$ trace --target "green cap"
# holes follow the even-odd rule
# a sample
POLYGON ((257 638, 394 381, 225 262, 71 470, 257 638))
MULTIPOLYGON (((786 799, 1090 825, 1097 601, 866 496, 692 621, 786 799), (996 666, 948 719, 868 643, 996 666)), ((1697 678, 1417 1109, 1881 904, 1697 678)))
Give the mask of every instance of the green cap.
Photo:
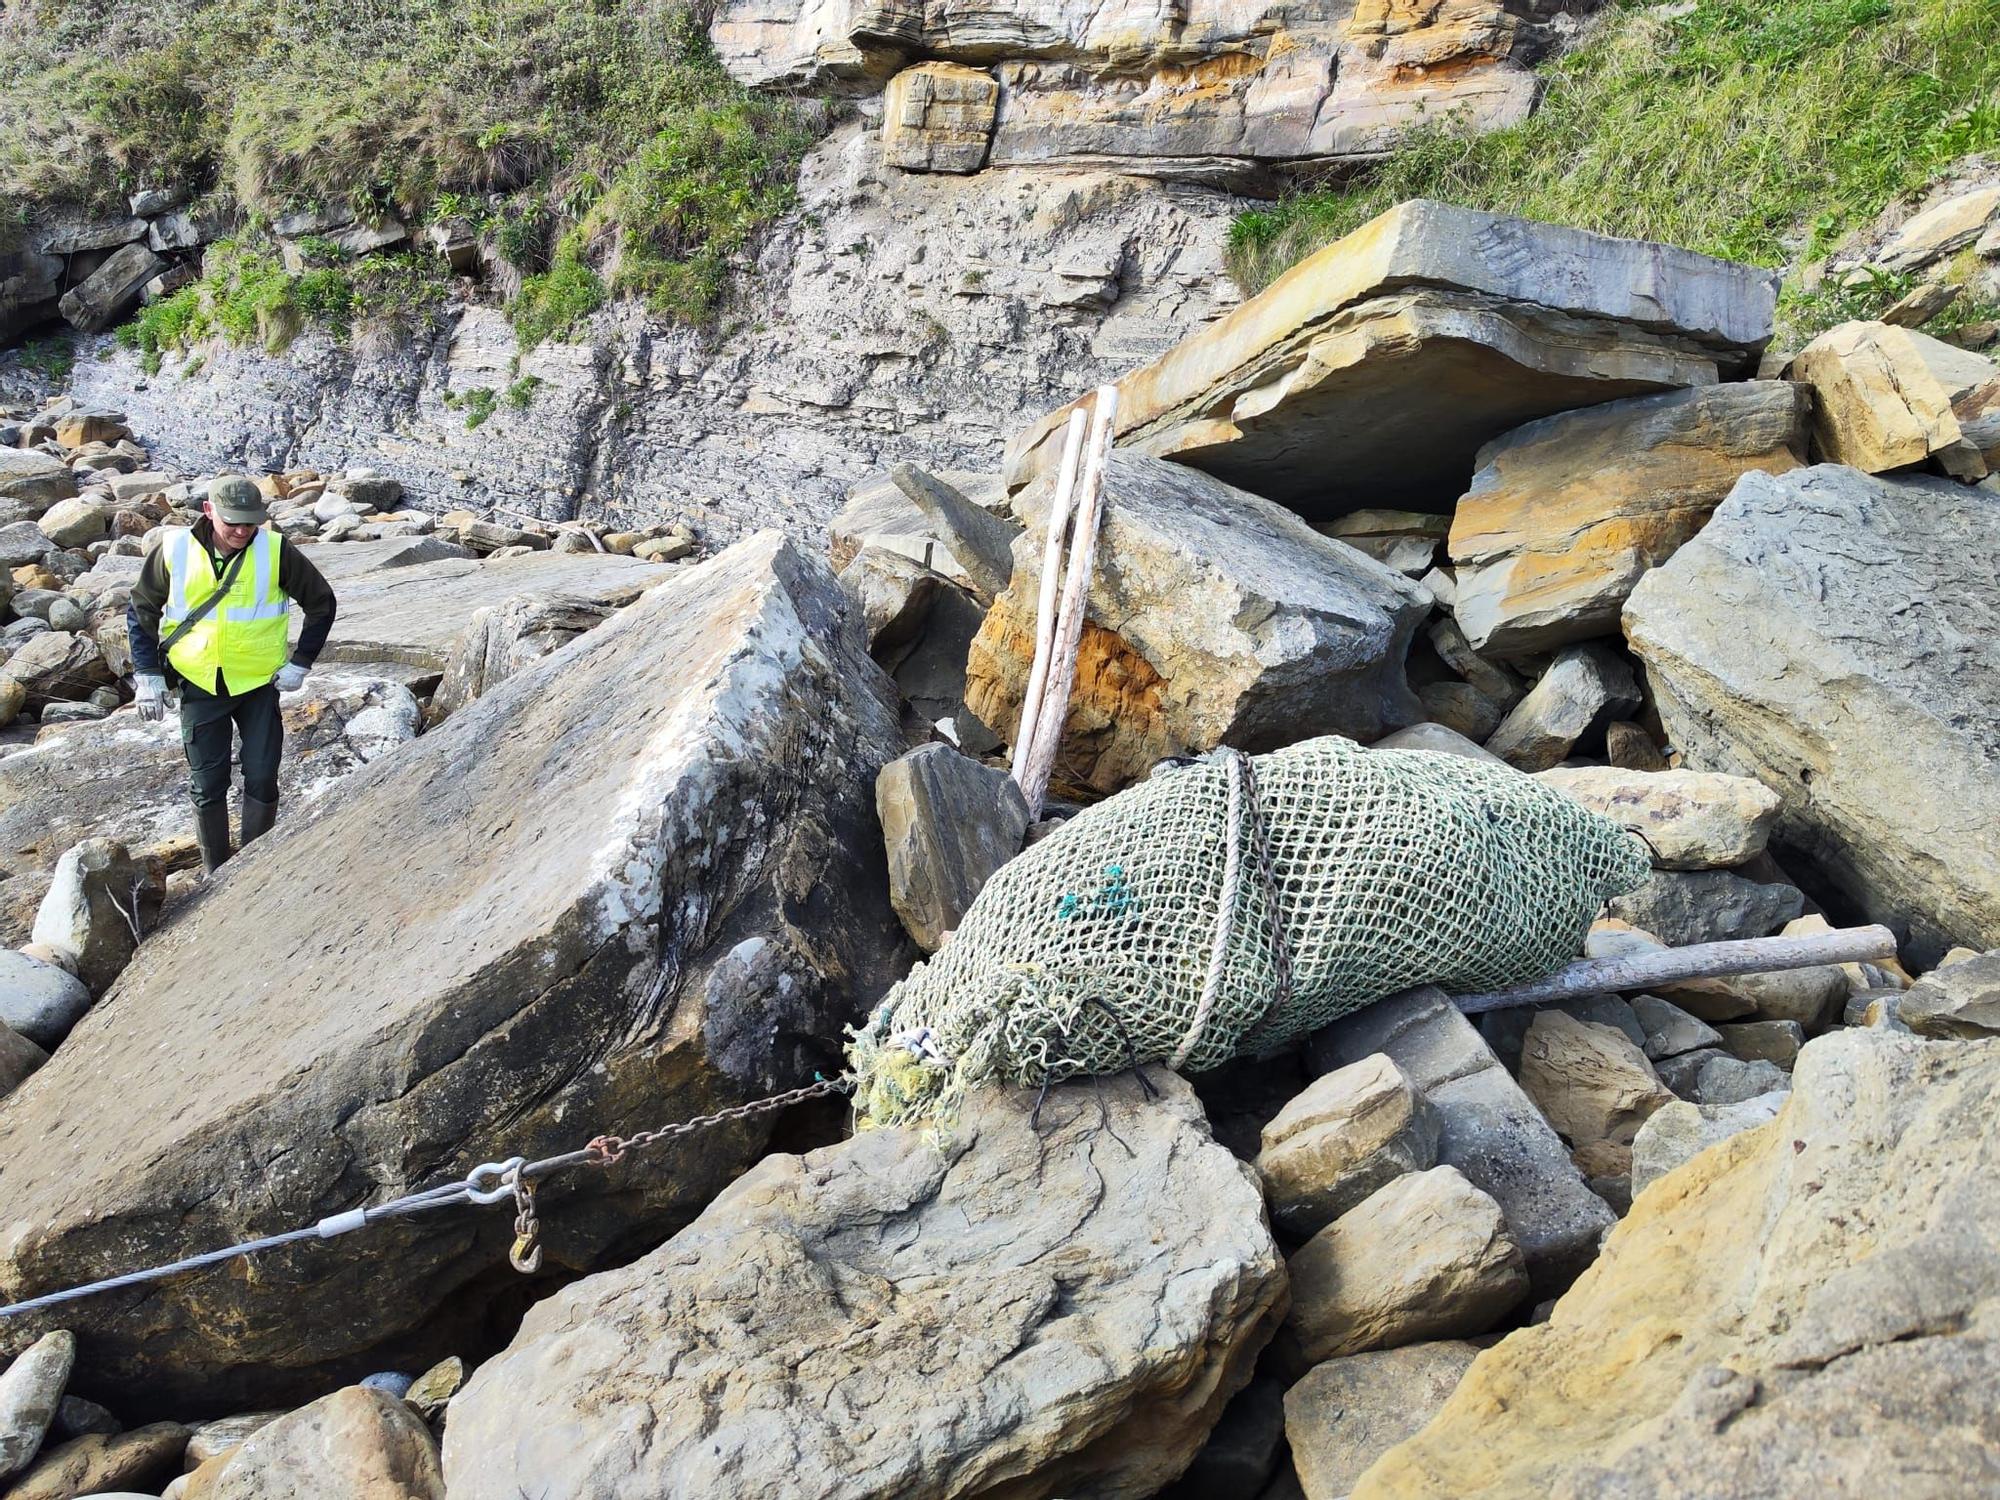
POLYGON ((255 482, 243 475, 221 475, 211 482, 207 496, 220 520, 232 525, 262 524, 269 516, 265 499, 255 482))

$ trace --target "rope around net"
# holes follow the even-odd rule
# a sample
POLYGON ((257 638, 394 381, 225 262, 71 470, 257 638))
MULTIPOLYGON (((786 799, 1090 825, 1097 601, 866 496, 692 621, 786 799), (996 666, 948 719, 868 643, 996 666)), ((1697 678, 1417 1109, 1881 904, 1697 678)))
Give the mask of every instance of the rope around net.
POLYGON ((1619 826, 1509 767, 1434 752, 1369 750, 1332 735, 1253 758, 1229 749, 1169 770, 1080 814, 996 872, 970 906, 950 944, 896 985, 849 1044, 858 1124, 950 1123, 967 1088, 994 1080, 1027 1087, 1161 1060, 1194 1073, 1278 1047, 1366 1004, 1419 984, 1482 991, 1538 977, 1574 957, 1602 904, 1650 878, 1646 847, 1619 826))

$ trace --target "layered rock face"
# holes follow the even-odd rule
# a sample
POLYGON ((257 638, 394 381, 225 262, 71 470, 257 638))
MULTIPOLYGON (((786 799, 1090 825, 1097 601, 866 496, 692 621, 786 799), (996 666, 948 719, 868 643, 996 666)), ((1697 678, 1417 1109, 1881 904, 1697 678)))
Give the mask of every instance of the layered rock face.
POLYGON ((483 1366, 453 1405, 444 1458, 453 1500, 515 1500, 520 1495, 816 1498, 1148 1496, 1184 1469, 1285 1310, 1285 1277, 1252 1174, 1211 1139, 1187 1085, 1160 1073, 1165 1099, 1150 1101, 1129 1077, 1104 1086, 1105 1115, 1084 1084, 1051 1095, 1039 1132, 1030 1120, 1032 1095, 980 1092, 948 1141, 933 1146, 914 1131, 873 1131, 804 1157, 772 1155, 735 1183, 678 1237, 630 1266, 584 1280, 536 1306, 508 1351, 483 1366))
MULTIPOLYGON (((1059 762, 1065 774, 1106 792, 1124 786, 1165 756, 1227 744, 1255 752, 1331 731, 1367 741, 1422 717, 1404 676, 1403 661, 1430 599, 1421 587, 1355 549, 1319 535, 1283 508, 1179 464, 1121 452, 1106 465, 1101 555, 1114 561, 1095 574, 1059 762)), ((998 734, 1017 726, 1034 652, 1045 527, 1054 487, 1050 480, 1016 499, 1031 528, 1015 543, 1013 581, 991 608, 967 658, 966 706, 998 734)))
POLYGON ((1776 1120, 1709 1149, 1641 1194, 1597 1261, 1542 1325, 1521 1330, 1479 1357, 1428 1428, 1381 1458, 1354 1486, 1354 1500, 1611 1494, 1732 1500, 1811 1491, 1933 1498, 1989 1493, 2000 1486, 2000 1413, 1990 1395, 2000 1377, 2000 1277, 1989 1239, 2000 1198, 2000 1143, 1965 1122, 1984 1113, 2000 1080, 2000 1050, 1983 1043, 1932 1043, 1871 1029, 1822 1037, 1801 1054, 1791 1099, 1776 1120))
POLYGON ((1151 358, 1237 300, 1221 266, 1228 223, 1245 202, 1224 192, 1097 171, 987 170, 973 179, 904 171, 884 163, 884 132, 857 120, 837 128, 801 166, 798 212, 777 228, 745 281, 743 317, 706 332, 649 322, 635 310, 604 313, 586 340, 520 351, 505 313, 494 307, 448 308, 441 331, 406 349, 345 351, 310 333, 282 356, 217 347, 191 377, 174 360, 150 377, 127 350, 78 360, 72 382, 80 400, 125 412, 136 433, 188 469, 372 466, 433 508, 488 502, 551 518, 578 516, 638 524, 685 512, 714 543, 769 525, 814 539, 854 485, 898 458, 939 470, 994 469, 1007 433, 1056 405, 1151 358), (473 390, 499 391, 530 375, 540 380, 525 411, 504 403, 471 431, 460 400, 473 390))
MULTIPOLYGON (((1415 199, 1305 259, 1246 305, 1183 341, 1171 354, 1119 380, 1117 430, 1121 444, 1197 467, 1320 519, 1364 507, 1439 508, 1466 488, 1480 446, 1530 419, 1628 396, 1713 382, 1740 371, 1771 336, 1776 284, 1769 273, 1658 244, 1619 239, 1415 199)), ((1009 445, 1007 475, 1016 487, 1056 468, 1069 411, 1064 408, 1018 435, 1009 445)))
POLYGON ((1993 547, 1992 496, 1942 479, 1870 477, 1848 468, 1820 466, 1780 476, 1747 475, 1701 534, 1639 584, 1624 611, 1625 630, 1648 673, 1667 733, 1696 767, 1756 776, 1783 797, 1776 842, 1800 851, 1858 909, 1905 932, 1919 961, 1931 961, 1954 943, 2000 946, 2000 847, 1991 835, 2000 811, 2000 696, 1990 642, 2000 633, 2000 556, 1993 547))
MULTIPOLYGON (((13 1298, 270 1232, 453 1177, 494 1156, 554 1154, 605 1130, 629 1130, 790 1087, 833 1063, 832 1040, 900 970, 903 959, 869 795, 876 773, 900 748, 893 704, 827 567, 766 535, 659 587, 614 620, 521 671, 357 781, 322 817, 286 821, 228 865, 225 879, 144 949, 48 1065, 0 1109, 0 1283, 13 1298), (161 1065, 193 1037, 202 1047, 199 1072, 161 1065)), ((484 1313, 480 1276, 504 1264, 505 1218, 377 1226, 361 1257, 305 1245, 261 1259, 254 1277, 225 1269, 67 1308, 84 1349, 79 1378, 126 1408, 266 1406, 283 1392, 324 1390, 331 1378, 448 1351, 484 1313)), ((545 1249, 552 1265, 578 1269, 672 1231, 762 1151, 768 1120, 740 1124, 560 1194, 545 1249)), ((7 1328, 17 1348, 37 1326, 7 1328)))
MULTIPOLYGON (((1593 4, 1503 0, 1348 0, 1322 8, 1261 1, 1201 0, 1183 8, 1124 3, 1107 8, 1034 0, 983 9, 864 0, 733 0, 721 7, 709 33, 726 68, 752 86, 871 92, 885 83, 892 103, 939 99, 940 63, 986 81, 983 108, 937 116, 933 105, 904 127, 934 133, 950 154, 916 153, 904 164, 918 170, 972 171, 982 156, 996 165, 1116 163, 1124 170, 1202 180, 1260 182, 1266 166, 1376 158, 1419 122, 1452 117, 1481 130, 1525 119, 1536 99, 1530 67, 1562 30, 1563 12, 1593 9, 1593 4)), ((969 79, 953 91, 969 102, 969 79)))

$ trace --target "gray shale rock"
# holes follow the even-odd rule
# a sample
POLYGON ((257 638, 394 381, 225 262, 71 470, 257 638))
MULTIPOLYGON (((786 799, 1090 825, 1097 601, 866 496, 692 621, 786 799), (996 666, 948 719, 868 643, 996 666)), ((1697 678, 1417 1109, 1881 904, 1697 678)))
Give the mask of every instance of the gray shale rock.
POLYGON ((1345 1500, 1357 1479, 1384 1451, 1420 1431, 1454 1389, 1477 1354, 1477 1345, 1462 1341, 1442 1341, 1354 1355, 1321 1363, 1288 1389, 1284 1399, 1286 1435, 1306 1500, 1345 1500))
POLYGON ((1635 1197, 1653 1182, 1713 1144, 1774 1119, 1790 1092, 1777 1090, 1733 1103, 1704 1105, 1678 1100, 1659 1109, 1642 1125, 1632 1144, 1631 1191, 1635 1197))
POLYGON ((1187 1466, 1285 1310, 1284 1271, 1264 1222, 1254 1175, 1211 1139, 1186 1084, 1156 1069, 1164 1099, 1148 1101, 1132 1078, 1105 1083, 1106 1123, 1087 1084, 1051 1093, 1039 1137, 1028 1122, 1033 1096, 982 1089, 969 1098, 957 1129, 936 1146, 912 1130, 874 1130, 804 1157, 772 1155, 731 1185, 690 1228, 634 1264, 578 1282, 533 1308, 507 1352, 483 1364, 453 1404, 444 1455, 452 1500, 517 1500, 520 1495, 768 1496, 779 1500, 1150 1495, 1187 1466))
POLYGON ((1917 981, 1901 998, 1895 1009, 1898 1019, 1913 1032, 1928 1037, 1973 1040, 2000 1035, 2000 952, 1992 952, 1941 967, 1917 981))
POLYGON ((1656 872, 1644 886, 1607 904, 1609 915, 1653 935, 1668 947, 1768 936, 1804 911, 1804 897, 1794 886, 1778 883, 1761 883, 1730 871, 1656 872))
MULTIPOLYGON (((886 884, 869 788, 898 745, 893 707, 826 566, 767 534, 681 574, 614 621, 525 669, 352 785, 319 816, 289 818, 233 861, 207 898, 155 936, 44 1070, 0 1107, 0 1279, 18 1296, 294 1225, 454 1177, 486 1159, 567 1152, 594 1135, 702 1113, 797 1085, 839 1061, 832 1042, 904 969, 907 949, 882 893, 886 884), (200 1077, 160 1063, 163 1048, 206 1037, 200 1077), (87 1122, 113 1109, 128 1127, 108 1137, 87 1122)), ((90 1388, 127 1409, 257 1406, 386 1367, 421 1369, 483 1327, 511 1237, 508 1215, 378 1226, 364 1257, 285 1251, 256 1278, 194 1277, 74 1308, 90 1388)), ((776 1121, 766 1115, 611 1171, 549 1214, 550 1266, 581 1270, 676 1229, 763 1151, 776 1121)), ((37 1330, 31 1319, 1 1331, 17 1347, 37 1330)))
POLYGON ((936 744, 920 748, 884 767, 875 784, 875 805, 882 825, 888 860, 890 900, 907 930, 925 953, 936 952, 991 875, 1020 851, 1030 817, 1018 787, 1006 772, 980 764, 946 745, 936 744))
POLYGON ((1773 840, 1782 859, 1794 851, 1866 916, 1905 932, 1917 963, 1928 964, 1956 941, 1987 949, 2000 942, 2000 674, 2000 549, 1993 545, 1994 497, 1942 479, 1872 477, 1832 465, 1776 476, 1746 475, 1702 532, 1638 585, 1623 614, 1626 632, 1647 670, 1669 738, 1695 768, 1755 775, 1785 799, 1773 840))
POLYGON ((0 1479, 20 1472, 30 1464, 41 1447, 61 1401, 74 1361, 77 1340, 67 1329, 45 1334, 12 1362, 0 1378, 0 1479))

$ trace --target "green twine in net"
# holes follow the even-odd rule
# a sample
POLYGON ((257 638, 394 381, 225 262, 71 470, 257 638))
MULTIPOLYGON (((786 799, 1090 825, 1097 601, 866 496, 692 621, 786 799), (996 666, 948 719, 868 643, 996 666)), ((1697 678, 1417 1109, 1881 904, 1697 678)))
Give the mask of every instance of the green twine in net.
POLYGON ((860 1124, 949 1123, 966 1088, 992 1081, 1027 1087, 1176 1057, 1189 1073, 1280 1046, 1380 998, 1422 983, 1467 993, 1538 978, 1576 956, 1602 904, 1650 878, 1648 850, 1624 829, 1507 766, 1434 752, 1369 749, 1329 736, 1254 758, 1257 815, 1239 819, 1234 881, 1230 883, 1231 752, 1167 770, 1075 817, 995 873, 971 905, 950 943, 891 990, 848 1047, 860 1124), (1194 1026, 1221 932, 1227 940, 1209 1012, 1194 1026), (1261 822, 1273 879, 1268 885, 1253 839, 1261 822), (1281 942, 1289 953, 1290 983, 1281 987, 1281 942))

